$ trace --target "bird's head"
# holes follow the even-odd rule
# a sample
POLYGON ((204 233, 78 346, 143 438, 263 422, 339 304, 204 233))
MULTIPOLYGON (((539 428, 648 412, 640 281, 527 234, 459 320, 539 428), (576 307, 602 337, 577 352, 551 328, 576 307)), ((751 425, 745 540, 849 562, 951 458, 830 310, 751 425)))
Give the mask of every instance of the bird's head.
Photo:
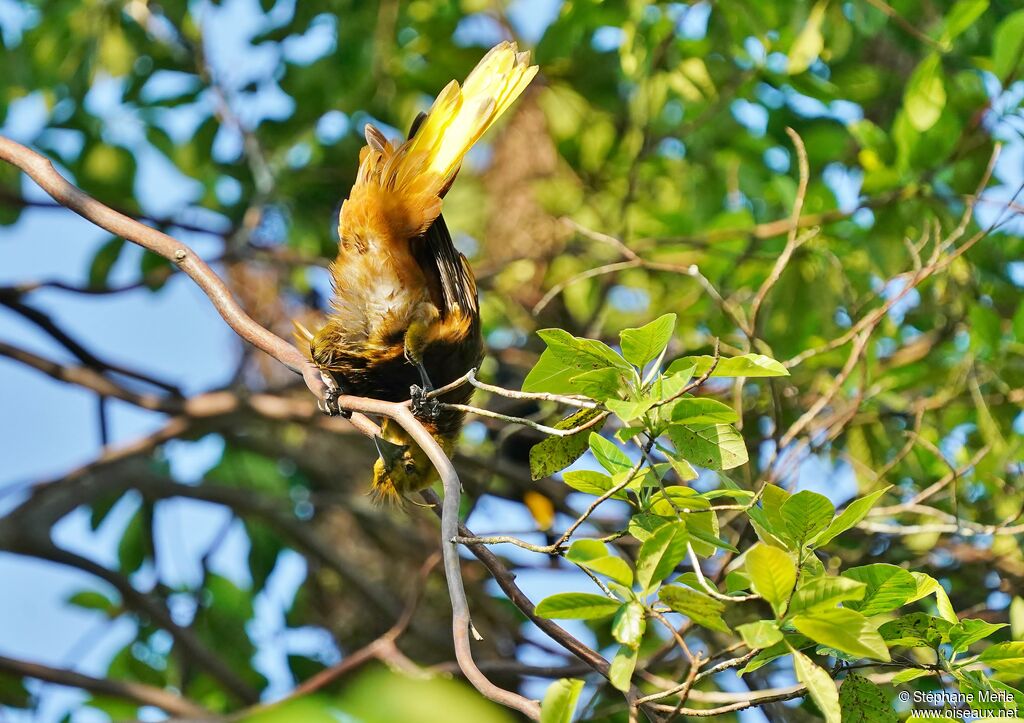
POLYGON ((374 465, 372 487, 372 493, 381 501, 399 501, 409 494, 428 487, 439 479, 435 469, 424 451, 408 434, 400 425, 389 419, 384 421, 381 430, 381 436, 374 439, 379 456, 374 465))

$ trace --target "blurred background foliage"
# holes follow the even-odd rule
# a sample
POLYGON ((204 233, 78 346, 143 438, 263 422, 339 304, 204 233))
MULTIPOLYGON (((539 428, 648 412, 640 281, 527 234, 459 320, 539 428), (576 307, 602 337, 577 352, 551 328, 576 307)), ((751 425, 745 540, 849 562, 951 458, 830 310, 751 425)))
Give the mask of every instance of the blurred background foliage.
MULTIPOLYGON (((954 229, 985 173, 996 142, 1006 143, 970 230, 1001 222, 1024 177, 1024 14, 1016 0, 849 0, 669 3, 530 0, 387 0, 383 2, 3 0, 0 120, 33 113, 39 120, 22 140, 47 154, 83 189, 109 205, 190 240, 199 239, 250 314, 280 334, 290 335, 292 318, 316 325, 329 292, 323 267, 336 251, 336 211, 352 181, 366 121, 397 137, 450 79, 464 77, 486 47, 510 35, 533 50, 542 72, 507 120, 474 151, 444 206, 450 228, 479 275, 489 353, 481 377, 516 389, 541 349, 533 331, 553 326, 608 340, 667 311, 680 315, 671 353, 707 353, 716 337, 726 354, 754 348, 784 361, 812 349, 784 384, 717 388, 724 400, 741 402, 751 463, 735 480, 743 486, 758 478, 778 436, 826 390, 848 357, 846 347, 826 347, 886 300, 899 296, 829 410, 850 410, 838 434, 813 425, 802 457, 791 464, 783 481, 824 492, 839 502, 877 487, 883 467, 895 501, 928 485, 985 451, 938 507, 986 525, 1015 516, 1024 506, 1020 474, 1024 371, 1023 226, 1012 218, 943 273, 906 292, 916 242, 954 229), (762 306, 753 343, 689 270, 693 264, 730 305, 748 305, 781 253, 797 190, 797 157, 785 129, 793 128, 805 142, 811 175, 800 227, 821 229, 798 249, 762 306), (609 234, 648 261, 673 266, 676 272, 633 265, 609 234), (898 458, 911 430, 932 444, 898 458)), ((373 508, 365 496, 373 452, 364 439, 294 422, 236 413, 190 421, 172 440, 220 439, 222 457, 195 482, 177 479, 162 438, 132 457, 107 462, 87 485, 65 486, 73 507, 87 507, 95 528, 124 495, 143 492, 120 536, 112 574, 133 581, 231 669, 232 682, 205 669, 161 621, 106 578, 68 601, 115 619, 135 615, 137 635, 109 662, 108 677, 175 689, 214 712, 235 709, 269 689, 253 637, 254 601, 287 548, 306 557, 307 573, 286 602, 288 627, 327 630, 321 648, 288 655, 288 674, 298 683, 389 629, 416 585, 416 572, 437 544, 436 523, 424 511, 373 508), (182 494, 228 506, 245 525, 249 585, 208 570, 191 586, 137 577, 167 551, 154 541, 154 519, 165 498, 182 494)), ((881 560, 928 571, 947 584, 956 609, 1002 621, 1024 578, 1024 561, 1016 538, 852 533, 838 552, 845 566, 881 560)), ((531 483, 525 459, 535 433, 487 422, 469 425, 458 459, 478 532, 550 525, 549 499, 557 530, 581 501, 555 479, 531 483)), ((483 660, 558 663, 474 563, 465 568, 483 660)), ((95 249, 84 286, 89 293, 116 293, 115 267, 159 295, 175 271, 155 255, 125 256, 126 244, 112 237, 95 249)), ((432 574, 402 650, 422 666, 451 661, 443 579, 432 574)), ((240 394, 304 395, 286 372, 240 345, 225 387, 240 394)), ((19 218, 41 204, 10 166, 0 166, 0 221, 17 234, 19 218)), ((139 705, 96 694, 66 715, 71 721, 138 716, 139 705)), ((40 705, 14 674, 0 685, 0 700, 9 712, 40 705)), ((559 566, 510 553, 512 562, 556 588, 566 579, 559 566)), ((352 704, 382 699, 392 679, 372 676, 353 683, 352 704)), ((497 665, 496 680, 538 694, 536 678, 497 665)), ((521 415, 545 411, 479 395, 476 402, 521 415)), ((25 493, 12 513, 29 520, 38 494, 25 493)), ((50 558, 1 536, 8 551, 50 558)), ((771 720, 798 719, 799 711, 775 706, 771 720)), ((33 299, 6 289, 5 306, 33 299)), ((608 631, 580 632, 606 645, 608 631)))

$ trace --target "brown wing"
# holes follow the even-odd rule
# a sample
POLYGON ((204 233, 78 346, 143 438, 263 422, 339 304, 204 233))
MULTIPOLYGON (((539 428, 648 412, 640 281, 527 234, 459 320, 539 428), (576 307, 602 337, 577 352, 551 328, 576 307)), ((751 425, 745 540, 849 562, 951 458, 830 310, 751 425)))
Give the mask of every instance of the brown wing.
POLYGON ((476 284, 467 260, 454 246, 443 216, 439 215, 435 221, 421 237, 413 242, 412 247, 414 256, 426 276, 432 300, 444 318, 457 309, 463 314, 477 317, 479 313, 476 284))

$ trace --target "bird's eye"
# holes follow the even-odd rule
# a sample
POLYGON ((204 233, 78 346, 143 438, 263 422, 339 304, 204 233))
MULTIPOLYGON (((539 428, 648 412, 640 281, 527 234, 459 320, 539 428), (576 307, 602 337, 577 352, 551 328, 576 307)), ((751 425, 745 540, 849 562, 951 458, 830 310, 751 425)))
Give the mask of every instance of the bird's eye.
POLYGON ((416 468, 414 463, 410 461, 405 463, 405 471, 410 474, 414 472, 416 468))

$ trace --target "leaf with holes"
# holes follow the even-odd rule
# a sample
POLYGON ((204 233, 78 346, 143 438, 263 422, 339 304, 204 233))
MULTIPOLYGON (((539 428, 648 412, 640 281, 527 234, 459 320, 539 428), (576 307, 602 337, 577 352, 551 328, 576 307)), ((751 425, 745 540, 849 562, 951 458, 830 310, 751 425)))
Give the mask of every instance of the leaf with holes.
POLYGON ((895 723, 899 720, 889 701, 888 695, 876 684, 854 673, 850 673, 846 676, 839 691, 839 701, 843 723, 895 723))
MULTIPOLYGON (((534 445, 530 450, 530 467, 532 479, 536 480, 544 478, 569 466, 587 451, 589 444, 589 433, 595 428, 599 429, 603 422, 597 422, 598 426, 566 436, 551 436, 534 445)), ((602 414, 601 410, 589 409, 581 409, 555 424, 554 427, 561 430, 570 429, 586 424, 602 414)))

